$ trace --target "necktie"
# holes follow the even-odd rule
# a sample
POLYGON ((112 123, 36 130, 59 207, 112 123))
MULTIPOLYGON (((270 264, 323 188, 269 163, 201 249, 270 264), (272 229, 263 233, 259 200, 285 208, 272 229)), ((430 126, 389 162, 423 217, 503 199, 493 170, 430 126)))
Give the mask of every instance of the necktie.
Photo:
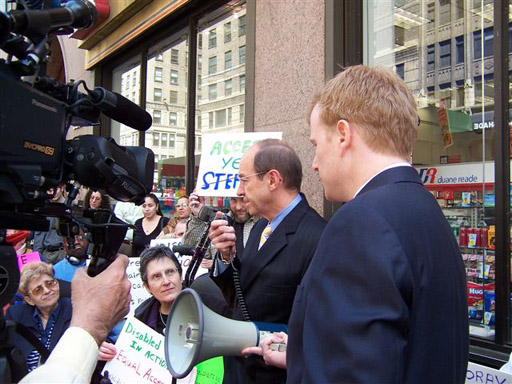
POLYGON ((271 234, 272 233, 272 229, 269 222, 265 228, 261 235, 259 246, 258 250, 259 249, 260 249, 267 240, 271 234))

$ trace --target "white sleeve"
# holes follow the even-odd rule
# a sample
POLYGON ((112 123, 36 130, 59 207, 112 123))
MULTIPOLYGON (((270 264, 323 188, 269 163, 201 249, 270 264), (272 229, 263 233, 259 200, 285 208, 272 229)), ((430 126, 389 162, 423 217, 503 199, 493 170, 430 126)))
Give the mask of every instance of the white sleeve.
POLYGON ((88 332, 78 327, 71 327, 66 330, 47 360, 45 364, 32 371, 19 382, 21 383, 89 383, 98 360, 98 346, 96 342, 88 332))

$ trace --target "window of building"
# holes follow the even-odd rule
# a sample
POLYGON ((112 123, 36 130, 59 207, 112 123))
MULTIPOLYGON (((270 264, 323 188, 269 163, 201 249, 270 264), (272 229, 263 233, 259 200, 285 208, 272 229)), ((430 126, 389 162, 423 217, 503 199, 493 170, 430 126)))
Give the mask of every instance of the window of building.
POLYGON ((128 90, 130 86, 130 75, 128 75, 127 78, 126 85, 126 89, 128 90))
POLYGON ((170 92, 169 103, 172 104, 178 104, 178 91, 172 90, 170 92))
POLYGON ((232 95, 232 79, 229 79, 224 82, 225 86, 225 96, 228 97, 232 95))
POLYGON ((455 38, 456 44, 456 64, 460 64, 464 62, 464 36, 459 36, 455 38))
POLYGON ((208 65, 208 74, 213 74, 217 72, 217 57, 215 56, 213 56, 208 59, 209 60, 208 65))
POLYGON ((232 123, 232 107, 228 107, 230 108, 227 108, 227 125, 231 125, 232 123))
POLYGON ((160 88, 154 88, 153 100, 157 102, 162 101, 162 89, 160 88))
POLYGON ((244 15, 242 16, 240 16, 238 20, 239 21, 239 25, 238 32, 239 37, 244 36, 246 33, 246 16, 244 15))
POLYGON ((440 68, 443 68, 451 66, 451 42, 450 40, 446 40, 439 43, 439 64, 440 68))
POLYGON ((159 110, 154 110, 153 113, 153 121, 152 119, 153 124, 161 124, 161 111, 159 110))
MULTIPOLYGON (((167 133, 161 133, 161 147, 166 148, 167 146, 168 141, 167 140, 167 133)), ((164 160, 167 157, 163 157, 164 160)))
POLYGON ((169 125, 174 127, 178 125, 177 119, 178 121, 177 113, 175 112, 170 112, 169 115, 169 125))
POLYGON ((154 81, 157 82, 162 82, 163 72, 162 68, 160 67, 155 67, 154 72, 154 81))
POLYGON ((225 53, 225 69, 227 70, 231 68, 232 66, 232 51, 228 51, 226 52, 225 53))
POLYGON ((227 43, 231 41, 231 22, 228 22, 224 24, 224 43, 227 43))
POLYGON ((217 99, 217 84, 210 84, 208 87, 208 98, 211 102, 212 101, 217 99))
POLYGON ((427 71, 434 71, 435 69, 435 47, 432 43, 432 45, 427 46, 427 71))
POLYGON ((208 38, 208 47, 209 49, 216 48, 217 44, 217 38, 216 29, 212 29, 209 33, 208 38))
POLYGON ((242 64, 240 65, 245 64, 246 60, 246 46, 244 45, 239 47, 239 63, 242 64))
POLYGON ((403 80, 405 77, 405 65, 402 63, 396 65, 396 72, 403 80))
POLYGON ((174 150, 175 146, 175 141, 176 143, 175 135, 173 134, 169 134, 169 148, 173 148, 174 150))
MULTIPOLYGON (((484 30, 483 33, 484 42, 483 49, 483 57, 488 57, 493 55, 493 27, 484 30)), ((482 31, 480 30, 473 33, 474 41, 474 59, 482 59, 482 31)))
POLYGON ((179 50, 177 49, 171 49, 171 64, 179 64, 179 50))
POLYGON ((174 85, 178 85, 178 81, 179 77, 178 77, 179 75, 177 70, 171 70, 170 73, 170 83, 174 85))
POLYGON ((242 124, 244 122, 245 118, 245 105, 243 104, 241 105, 239 105, 239 120, 242 124))
POLYGON ((243 75, 239 77, 239 83, 240 89, 240 93, 245 93, 245 75, 243 75))
POLYGON ((137 84, 137 73, 135 72, 133 74, 132 81, 132 85, 134 88, 137 84))
POLYGON ((154 132, 153 135, 153 146, 155 147, 159 147, 160 145, 160 133, 158 132, 154 132))
POLYGON ((226 111, 227 110, 223 109, 215 112, 215 126, 218 127, 222 127, 226 125, 226 111))
POLYGON ((208 127, 211 128, 209 129, 214 128, 214 112, 208 112, 208 127))

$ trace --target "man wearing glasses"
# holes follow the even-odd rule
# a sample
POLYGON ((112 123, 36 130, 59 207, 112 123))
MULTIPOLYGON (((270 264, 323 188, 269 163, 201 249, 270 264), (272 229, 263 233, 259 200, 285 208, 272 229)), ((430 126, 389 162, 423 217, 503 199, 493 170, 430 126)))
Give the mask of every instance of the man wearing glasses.
MULTIPOLYGON (((240 183, 237 194, 242 197, 250 215, 258 215, 262 218, 255 225, 249 236, 242 258, 236 257, 236 231, 224 220, 213 220, 209 236, 218 251, 213 278, 222 290, 228 302, 233 308, 233 318, 239 320, 248 320, 287 324, 297 287, 300 283, 312 257, 325 224, 324 220, 308 204, 304 195, 300 193, 302 178, 302 168, 300 160, 292 148, 280 140, 274 139, 266 139, 252 146, 242 157, 239 174, 240 183), (233 280, 238 281, 237 274, 240 282, 238 290, 233 280)), ((229 382, 246 383, 278 383, 286 381, 286 371, 265 365, 260 357, 253 356, 248 358, 236 358, 234 367, 227 367, 229 382)))
POLYGON ((71 282, 77 269, 86 266, 88 245, 89 243, 86 235, 82 229, 79 234, 72 237, 74 243, 70 245, 68 237, 62 236, 64 246, 64 250, 66 254, 65 258, 59 262, 54 266, 56 278, 69 282, 71 282))

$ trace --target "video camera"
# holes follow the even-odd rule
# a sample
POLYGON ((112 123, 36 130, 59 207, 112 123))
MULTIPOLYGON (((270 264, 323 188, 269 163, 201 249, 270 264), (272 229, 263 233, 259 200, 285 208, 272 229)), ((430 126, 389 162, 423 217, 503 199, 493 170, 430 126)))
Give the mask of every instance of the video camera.
POLYGON ((0 275, 8 278, 0 280, 0 302, 2 306, 8 302, 18 287, 19 273, 14 248, 6 242, 6 229, 48 230, 48 217, 59 217, 59 233, 70 238, 79 232, 79 227, 84 226, 91 237, 91 262, 87 273, 92 276, 98 274, 113 261, 129 225, 116 218, 110 211, 98 210, 83 213, 72 207, 80 186, 103 190, 115 199, 140 204, 152 188, 153 180, 154 156, 151 150, 140 147, 119 146, 113 139, 90 135, 80 136, 72 140, 65 140, 70 125, 96 125, 101 113, 133 128, 143 131, 151 126, 151 116, 135 104, 118 94, 99 87, 89 90, 83 81, 64 84, 38 73, 49 52, 48 39, 51 34, 71 33, 74 28, 88 28, 96 22, 97 12, 93 4, 86 0, 70 0, 63 7, 40 10, 22 9, 0 14, 0 47, 9 57, 0 60, 0 133, 0 275), (61 204, 48 202, 53 196, 50 191, 65 184, 68 194, 66 202, 61 204), (87 93, 77 91, 81 84, 87 93))

